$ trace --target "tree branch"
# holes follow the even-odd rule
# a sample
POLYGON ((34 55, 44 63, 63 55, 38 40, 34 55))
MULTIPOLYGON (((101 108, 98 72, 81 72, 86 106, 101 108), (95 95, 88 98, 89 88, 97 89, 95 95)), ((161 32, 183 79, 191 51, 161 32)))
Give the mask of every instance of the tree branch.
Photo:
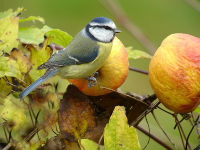
POLYGON ((199 12, 200 12, 200 3, 198 2, 196 1, 198 0, 183 0, 194 9, 199 12))
POLYGON ((147 37, 142 31, 142 30, 130 21, 123 10, 117 2, 116 0, 106 0, 106 2, 103 0, 98 0, 101 5, 105 8, 113 15, 120 25, 124 27, 128 32, 132 34, 132 36, 136 38, 138 42, 144 46, 149 52, 153 54, 156 49, 156 47, 154 45, 147 37))
POLYGON ((172 148, 168 145, 155 136, 150 133, 141 127, 139 126, 135 126, 135 128, 136 128, 143 133, 151 138, 164 147, 168 150, 172 150, 172 148))
POLYGON ((137 72, 143 74, 147 75, 150 74, 146 71, 138 69, 131 67, 129 67, 129 70, 137 72))

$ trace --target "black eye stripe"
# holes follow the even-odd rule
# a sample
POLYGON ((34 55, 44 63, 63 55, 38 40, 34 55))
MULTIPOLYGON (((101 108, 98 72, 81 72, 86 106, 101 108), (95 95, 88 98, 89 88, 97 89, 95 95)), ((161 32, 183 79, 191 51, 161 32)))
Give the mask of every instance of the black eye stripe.
POLYGON ((89 27, 96 28, 94 27, 103 28, 107 30, 111 30, 113 31, 115 30, 108 26, 103 25, 105 26, 96 25, 94 26, 89 25, 91 26, 89 27))

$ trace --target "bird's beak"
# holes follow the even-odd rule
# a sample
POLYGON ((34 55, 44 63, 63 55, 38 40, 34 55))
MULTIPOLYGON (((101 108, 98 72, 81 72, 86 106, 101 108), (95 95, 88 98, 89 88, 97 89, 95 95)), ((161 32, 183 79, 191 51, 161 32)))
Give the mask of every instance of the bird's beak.
POLYGON ((114 33, 120 33, 121 31, 120 30, 116 28, 114 31, 116 32, 114 33))

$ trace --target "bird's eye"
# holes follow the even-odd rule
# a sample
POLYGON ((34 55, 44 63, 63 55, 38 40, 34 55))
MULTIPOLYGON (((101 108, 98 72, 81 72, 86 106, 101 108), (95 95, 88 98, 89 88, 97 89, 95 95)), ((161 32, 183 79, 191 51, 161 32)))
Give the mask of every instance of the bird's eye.
POLYGON ((111 30, 112 29, 108 26, 105 26, 103 27, 107 30, 111 30))

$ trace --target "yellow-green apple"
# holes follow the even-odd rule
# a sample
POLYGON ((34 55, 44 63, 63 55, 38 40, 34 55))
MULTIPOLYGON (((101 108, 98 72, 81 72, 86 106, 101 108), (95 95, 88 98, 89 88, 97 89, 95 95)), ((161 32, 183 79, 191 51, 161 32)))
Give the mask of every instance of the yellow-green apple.
POLYGON ((187 113, 193 111, 197 107, 200 102, 200 38, 198 38, 188 34, 176 33, 171 35, 164 39, 161 45, 157 50, 150 63, 149 70, 149 76, 151 84, 159 100, 169 109, 175 112, 180 113, 187 113))
POLYGON ((88 81, 85 79, 70 79, 69 81, 77 87, 82 92, 87 95, 93 96, 97 96, 106 94, 112 92, 109 90, 104 88, 114 89, 112 90, 114 90, 121 86, 124 82, 127 77, 128 73, 129 65, 128 59, 128 55, 124 46, 120 40, 116 37, 115 37, 112 48, 111 53, 107 59, 106 60, 103 66, 98 70, 97 83, 95 86, 88 88, 88 81))

